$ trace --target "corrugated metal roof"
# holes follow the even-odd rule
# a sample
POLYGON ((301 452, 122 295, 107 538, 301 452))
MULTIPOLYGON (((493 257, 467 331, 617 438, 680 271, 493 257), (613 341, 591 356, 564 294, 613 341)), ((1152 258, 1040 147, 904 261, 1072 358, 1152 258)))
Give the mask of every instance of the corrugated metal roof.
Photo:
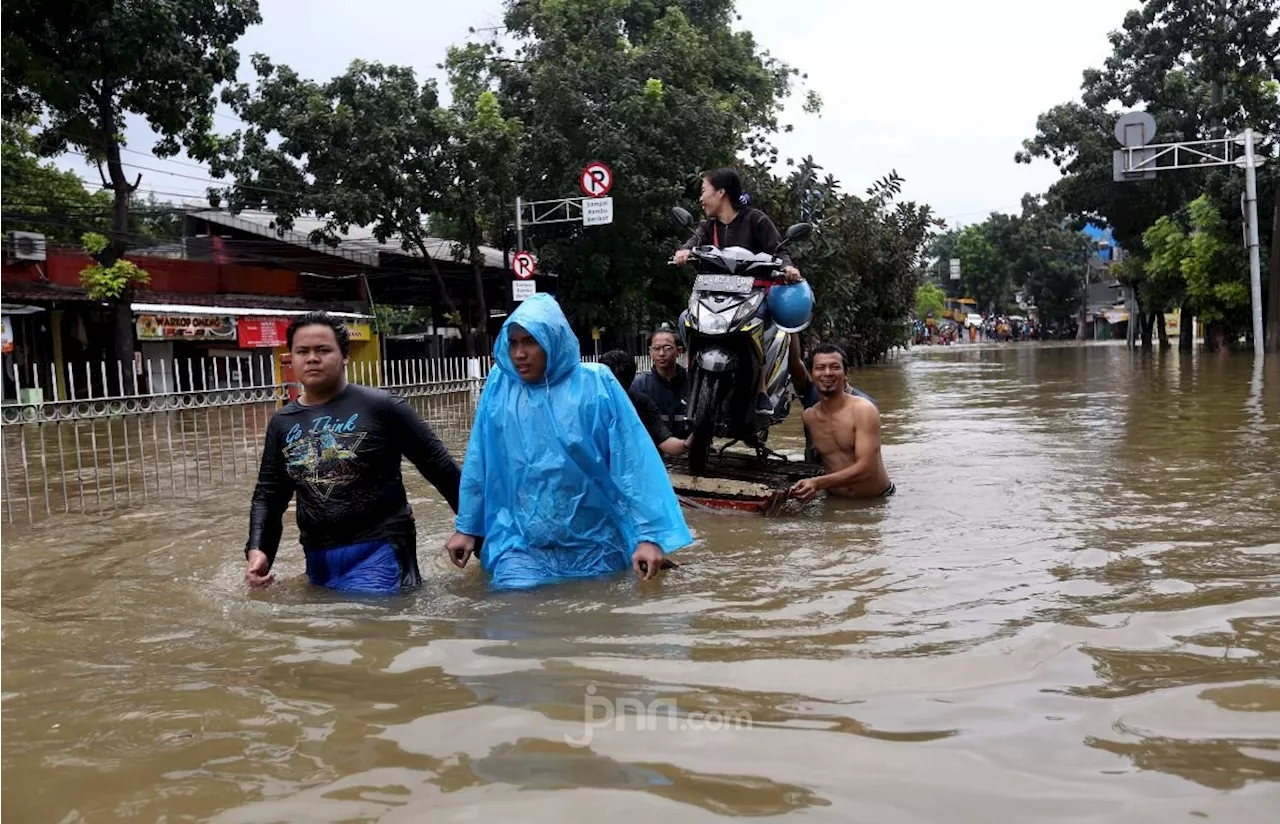
MULTIPOLYGON (((279 240, 320 253, 350 260, 374 267, 380 266, 382 254, 413 257, 420 257, 416 250, 407 251, 402 247, 399 235, 390 237, 386 243, 379 243, 370 227, 352 226, 342 237, 337 247, 313 243, 310 239, 311 232, 325 229, 326 221, 311 217, 298 217, 291 230, 279 231, 276 226, 276 216, 269 212, 246 210, 234 215, 226 210, 207 209, 188 212, 189 216, 216 224, 279 240)), ((425 243, 429 256, 438 261, 455 262, 454 247, 455 241, 439 238, 428 238, 425 243)), ((501 269, 503 265, 503 254, 500 249, 481 245, 480 250, 486 268, 501 269)))

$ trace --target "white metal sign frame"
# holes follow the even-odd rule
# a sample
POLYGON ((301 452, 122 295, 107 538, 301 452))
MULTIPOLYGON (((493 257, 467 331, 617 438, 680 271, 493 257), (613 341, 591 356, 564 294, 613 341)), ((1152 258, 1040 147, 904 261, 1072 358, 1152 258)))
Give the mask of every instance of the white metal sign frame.
POLYGON ((1240 135, 1215 139, 1158 144, 1128 145, 1116 151, 1117 169, 1116 180, 1145 178, 1149 179, 1161 170, 1198 169, 1234 165, 1245 169, 1246 243, 1249 257, 1252 324, 1255 358, 1264 359, 1259 241, 1258 229, 1256 169, 1266 159, 1256 156, 1257 134, 1251 129, 1245 129, 1240 135), (1159 163, 1160 158, 1171 158, 1172 162, 1159 163), (1183 151, 1191 155, 1190 159, 1183 159, 1183 151), (1239 156, 1233 156, 1238 145, 1240 149, 1239 156))

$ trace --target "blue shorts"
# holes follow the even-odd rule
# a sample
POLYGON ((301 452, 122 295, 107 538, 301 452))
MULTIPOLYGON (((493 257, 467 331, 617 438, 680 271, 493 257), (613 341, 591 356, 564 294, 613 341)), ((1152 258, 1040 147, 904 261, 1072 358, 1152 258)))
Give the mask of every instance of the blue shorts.
POLYGON ((322 550, 305 550, 306 572, 310 583, 340 592, 370 594, 393 594, 400 591, 405 577, 401 558, 402 552, 391 538, 380 538, 374 540, 322 550))
POLYGON ((598 548, 590 550, 560 550, 511 548, 491 562, 489 569, 491 588, 503 590, 530 589, 573 579, 593 578, 631 569, 631 555, 625 551, 607 548, 598 548))

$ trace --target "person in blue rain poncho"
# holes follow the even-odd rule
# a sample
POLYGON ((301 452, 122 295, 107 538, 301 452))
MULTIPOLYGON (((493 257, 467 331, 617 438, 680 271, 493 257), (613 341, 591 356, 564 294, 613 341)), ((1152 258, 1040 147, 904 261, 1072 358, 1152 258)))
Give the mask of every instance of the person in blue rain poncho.
POLYGON ((494 346, 495 365, 481 394, 463 466, 456 531, 445 546, 454 565, 464 568, 481 538, 480 563, 497 589, 522 589, 569 579, 593 577, 632 568, 641 579, 653 579, 664 565, 665 555, 693 542, 660 456, 625 391, 606 366, 581 363, 579 343, 556 300, 541 293, 523 302, 505 323, 494 346))

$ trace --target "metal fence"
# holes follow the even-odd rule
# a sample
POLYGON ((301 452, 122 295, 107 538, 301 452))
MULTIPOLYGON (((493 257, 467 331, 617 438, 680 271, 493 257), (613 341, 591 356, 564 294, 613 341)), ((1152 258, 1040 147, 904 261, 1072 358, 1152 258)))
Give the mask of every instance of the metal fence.
MULTIPOLYGON (((170 363, 116 364, 115 379, 105 363, 68 365, 62 377, 53 368, 13 367, 0 408, 0 439, 3 449, 1 494, 6 523, 21 518, 31 522, 63 513, 103 513, 123 506, 200 493, 257 473, 265 427, 271 416, 300 387, 276 381, 269 357, 210 359, 170 363), (103 392, 110 385, 132 391, 103 392)), ((348 380, 406 397, 462 400, 480 389, 493 366, 493 358, 444 358, 351 363, 347 369, 348 380)), ((639 370, 651 368, 650 358, 637 358, 639 370)))

